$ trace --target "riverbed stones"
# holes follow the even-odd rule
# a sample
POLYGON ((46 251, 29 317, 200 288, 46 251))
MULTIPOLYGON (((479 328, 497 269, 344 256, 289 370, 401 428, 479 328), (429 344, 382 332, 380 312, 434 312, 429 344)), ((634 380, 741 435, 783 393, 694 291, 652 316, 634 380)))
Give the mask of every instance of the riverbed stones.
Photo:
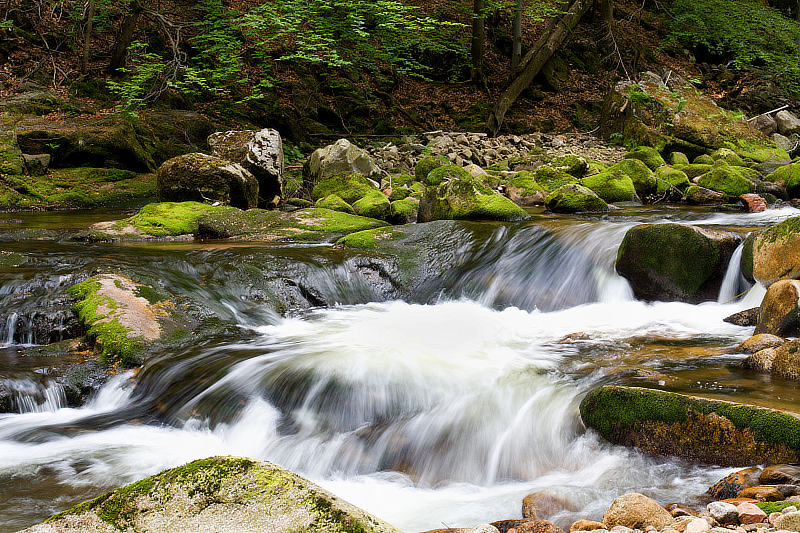
POLYGON ((647 526, 653 526, 660 530, 673 523, 673 518, 663 507, 649 497, 639 493, 629 493, 615 498, 608 510, 604 514, 602 520, 606 527, 623 526, 635 529, 643 529, 647 526))
POLYGON ((678 457, 713 464, 732 466, 766 462, 785 463, 800 461, 800 420, 796 414, 737 403, 712 400, 657 390, 616 386, 604 386, 591 391, 583 400, 580 407, 581 416, 587 427, 595 429, 605 438, 614 443, 636 447, 645 452, 678 457))
POLYGON ((570 526, 569 533, 573 533, 576 531, 592 531, 600 529, 605 529, 605 525, 603 523, 591 520, 583 519, 576 521, 570 526))
POLYGON ((775 354, 772 359, 771 370, 772 375, 780 377, 784 379, 797 381, 800 380, 800 338, 787 342, 779 347, 773 349, 775 354))
POLYGON ((298 475, 269 463, 234 457, 214 457, 197 461, 164 472, 98 497, 52 517, 45 523, 26 529, 25 533, 51 533, 55 531, 80 531, 84 533, 130 530, 146 533, 186 531, 234 531, 238 533, 258 532, 285 533, 303 531, 330 533, 345 531, 359 531, 365 533, 400 533, 394 527, 340 499, 298 475))
POLYGON ((522 514, 523 518, 531 520, 542 519, 548 518, 560 511, 573 508, 571 504, 565 499, 545 492, 537 491, 527 495, 523 500, 522 505, 522 514))
POLYGON ((509 199, 499 194, 473 178, 462 176, 442 183, 437 186, 428 186, 420 202, 417 222, 428 222, 436 220, 491 220, 508 221, 521 220, 528 217, 526 212, 509 199))
POLYGON ((774 519, 774 527, 780 530, 800 531, 800 512, 796 511, 794 512, 784 513, 774 519))
POLYGON ((508 533, 565 533, 562 529, 548 521, 544 520, 533 520, 524 523, 509 530, 508 533))
POLYGON ((382 173, 370 156, 368 152, 356 146, 346 139, 339 139, 334 144, 315 150, 305 164, 303 173, 305 186, 310 190, 322 179, 328 176, 346 172, 358 174, 376 181, 381 179, 382 173))
POLYGON ((209 136, 207 141, 212 150, 212 155, 240 164, 255 176, 259 184, 259 207, 275 206, 283 194, 284 157, 282 141, 280 134, 277 130, 266 128, 261 130, 238 130, 215 133, 209 136))
POLYGON ((714 205, 719 204, 725 201, 725 195, 722 193, 696 185, 690 185, 684 193, 683 200, 684 201, 690 204, 699 205, 714 205))
POLYGON ((737 238, 729 233, 709 230, 693 226, 671 223, 638 225, 627 232, 619 248, 616 265, 617 272, 628 280, 637 298, 645 300, 678 301, 693 303, 716 299, 730 258, 737 245, 737 238))
POLYGON ((737 509, 740 524, 744 525, 762 523, 767 519, 767 514, 753 503, 745 502, 737 505, 737 509))
POLYGON ((759 476, 762 469, 755 467, 749 467, 730 474, 726 476, 709 488, 707 492, 711 497, 718 500, 725 499, 736 498, 741 490, 759 484, 759 476))
POLYGON ((173 158, 163 163, 157 172, 157 193, 160 202, 182 202, 186 201, 209 202, 216 202, 244 209, 255 208, 258 202, 259 188, 258 181, 250 172, 240 165, 220 158, 200 153, 192 153, 173 158))
POLYGON ((762 212, 766 210, 768 206, 767 201, 761 196, 757 194, 751 193, 747 193, 749 194, 744 194, 739 197, 740 200, 746 208, 749 213, 757 213, 762 212))
POLYGON ((564 185, 549 194, 545 199, 545 205, 551 212, 568 214, 586 212, 604 213, 609 211, 608 204, 592 190, 585 186, 573 183, 564 185))
POLYGON ((783 500, 784 496, 775 486, 757 485, 758 486, 749 487, 742 490, 738 495, 738 497, 745 498, 749 498, 760 501, 779 501, 783 500))
POLYGON ((710 516, 720 524, 734 524, 738 522, 738 512, 736 506, 725 502, 716 501, 707 505, 707 509, 710 516))
POLYGON ((636 191, 633 182, 629 176, 618 170, 603 172, 584 178, 580 181, 580 184, 590 189, 606 202, 618 202, 633 201, 636 197, 636 191))
POLYGON ((764 349, 777 347, 782 345, 786 340, 776 335, 768 334, 757 334, 741 342, 733 351, 735 353, 748 353, 753 354, 764 349))
POLYGON ((686 525, 683 533, 710 533, 711 527, 708 521, 703 518, 691 518, 686 525))
POLYGON ((758 234, 753 241, 752 264, 753 276, 763 284, 768 286, 780 280, 800 278, 800 217, 794 217, 783 221, 776 225, 758 234))
POLYGON ((755 330, 755 334, 770 334, 778 336, 794 336, 800 333, 800 280, 781 280, 769 286, 760 306, 759 320, 755 330))
POLYGON ((761 373, 771 373, 773 364, 776 354, 776 347, 770 347, 758 351, 747 357, 742 363, 742 367, 748 369, 761 373))
POLYGON ((773 465, 765 467, 763 471, 760 475, 759 480, 764 484, 800 484, 800 465, 779 464, 781 465, 773 465))
POLYGON ((645 146, 641 146, 630 151, 625 157, 627 159, 637 159, 641 161, 651 170, 655 170, 659 167, 666 164, 660 153, 654 148, 645 146))
POLYGON ((800 134, 800 119, 788 110, 782 110, 775 115, 775 119, 778 131, 784 135, 800 134))

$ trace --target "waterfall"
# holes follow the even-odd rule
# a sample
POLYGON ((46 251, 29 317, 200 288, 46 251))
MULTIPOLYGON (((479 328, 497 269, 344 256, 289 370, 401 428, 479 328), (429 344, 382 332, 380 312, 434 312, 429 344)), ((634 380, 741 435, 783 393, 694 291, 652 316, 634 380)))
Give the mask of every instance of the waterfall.
POLYGON ((717 302, 721 304, 729 303, 742 293, 742 287, 746 285, 746 281, 741 273, 741 260, 744 244, 742 241, 732 255, 722 282, 717 302))

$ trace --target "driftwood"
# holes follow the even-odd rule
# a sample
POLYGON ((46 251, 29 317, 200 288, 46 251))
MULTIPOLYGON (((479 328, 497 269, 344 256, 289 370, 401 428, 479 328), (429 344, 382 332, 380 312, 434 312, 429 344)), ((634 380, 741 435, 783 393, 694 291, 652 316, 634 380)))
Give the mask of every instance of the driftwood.
POLYGON ((575 0, 568 11, 550 23, 544 35, 525 56, 522 61, 519 73, 498 100, 487 121, 487 130, 493 137, 498 134, 508 109, 512 106, 520 95, 530 84, 543 67, 570 34, 581 18, 592 4, 592 0, 575 0))

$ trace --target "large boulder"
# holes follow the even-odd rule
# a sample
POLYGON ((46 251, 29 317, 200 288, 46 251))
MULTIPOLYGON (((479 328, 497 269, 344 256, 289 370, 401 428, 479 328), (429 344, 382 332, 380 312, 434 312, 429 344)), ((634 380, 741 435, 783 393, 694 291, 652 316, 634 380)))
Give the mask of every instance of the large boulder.
POLYGON ((777 376, 784 379, 796 381, 800 381, 800 340, 792 340, 774 349, 772 360, 771 370, 772 376, 777 376))
POLYGON ((527 213, 520 207, 510 200, 472 178, 463 177, 447 181, 437 186, 431 186, 427 188, 420 202, 418 217, 418 222, 429 222, 435 220, 491 220, 512 221, 527 218, 527 213))
POLYGON ((620 171, 630 177, 636 190, 637 195, 643 199, 656 191, 657 185, 657 181, 654 174, 650 168, 641 161, 637 159, 624 159, 609 168, 610 171, 620 171))
POLYGON ((157 193, 160 202, 207 201, 218 202, 243 209, 257 207, 259 192, 258 182, 252 174, 239 164, 220 158, 200 153, 194 153, 175 157, 163 163, 157 172, 157 193))
POLYGON ((619 249, 616 266, 617 272, 628 280, 637 298, 646 300, 677 301, 693 303, 716 299, 731 256, 738 245, 738 239, 729 233, 709 230, 693 226, 671 223, 638 225, 627 232, 619 249))
POLYGON ((596 430, 606 439, 616 444, 634 446, 647 453, 679 457, 711 464, 731 466, 770 463, 790 463, 800 461, 800 418, 792 413, 731 402, 713 400, 657 390, 617 386, 604 386, 591 391, 581 403, 580 414, 586 426, 596 430))
POLYGON ((700 176, 696 184, 705 188, 724 193, 729 196, 739 196, 744 194, 753 192, 755 189, 755 184, 744 176, 737 168, 725 164, 716 165, 708 172, 700 176))
POLYGON ((800 332, 800 281, 794 280, 781 280, 769 286, 760 306, 758 323, 755 330, 755 334, 770 334, 780 336, 797 336, 800 332))
POLYGON ((355 172, 343 172, 337 174, 331 175, 324 178, 315 185, 311 192, 312 199, 316 201, 332 194, 337 195, 351 205, 355 202, 374 192, 381 192, 373 181, 355 172))
POLYGON ((748 265, 747 270, 751 271, 754 278, 766 286, 780 280, 800 278, 800 217, 793 217, 771 227, 755 236, 752 245, 752 256, 748 252, 748 261, 752 259, 752 270, 748 265))
POLYGON ((608 212, 609 208, 606 202, 592 190, 585 186, 573 183, 562 186, 548 195, 545 200, 545 205, 547 209, 555 213, 604 212, 608 212))
POLYGON ((339 139, 334 144, 315 150, 308 159, 304 167, 304 183, 307 189, 311 190, 321 179, 332 175, 346 172, 359 174, 379 182, 383 173, 372 159, 367 151, 356 146, 346 139, 339 139))
POLYGON ((342 500, 298 475, 269 463, 234 457, 214 457, 192 462, 180 467, 171 469, 103 495, 53 516, 44 523, 25 529, 24 533, 46 533, 80 531, 86 533, 97 533, 113 531, 136 531, 144 533, 162 533, 196 531, 219 531, 287 533, 305 531, 324 533, 355 531, 366 533, 400 533, 394 527, 342 500))
POLYGON ((788 136, 794 134, 800 134, 800 119, 792 113, 787 110, 779 111, 775 116, 775 119, 778 131, 782 134, 788 136))
POLYGON ((284 168, 284 157, 282 141, 279 131, 272 129, 263 129, 258 131, 253 130, 218 132, 208 136, 208 143, 212 150, 212 155, 238 163, 252 173, 259 182, 259 207, 275 206, 283 194, 284 168))
POLYGON ((629 176, 619 170, 610 170, 581 179, 580 184, 590 189, 606 202, 617 202, 632 201, 636 199, 636 191, 633 182, 629 176))
POLYGON ((638 493, 629 493, 615 498, 608 510, 604 513, 602 521, 608 530, 616 526, 621 526, 633 529, 645 529, 648 525, 660 530, 675 522, 673 518, 665 508, 650 498, 638 493))
POLYGON ((666 163, 662 156, 655 148, 649 147, 637 147, 629 152, 625 157, 627 159, 637 159, 643 162, 651 170, 655 170, 666 163))
POLYGON ((543 187, 536 182, 534 174, 528 171, 520 171, 511 179, 506 184, 506 195, 519 206, 531 206, 543 204, 547 193, 543 187))

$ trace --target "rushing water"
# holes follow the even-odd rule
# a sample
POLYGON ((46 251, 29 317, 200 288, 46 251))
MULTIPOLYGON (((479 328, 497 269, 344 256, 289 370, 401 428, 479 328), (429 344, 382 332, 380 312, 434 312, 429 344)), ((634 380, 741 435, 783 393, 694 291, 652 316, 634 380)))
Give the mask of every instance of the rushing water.
POLYGON ((571 508, 551 518, 563 526, 576 517, 598 518, 614 496, 635 489, 665 502, 697 499, 724 471, 641 454, 605 443, 582 427, 576 410, 584 393, 597 384, 615 382, 641 384, 768 404, 800 405, 792 389, 738 369, 725 350, 751 335, 752 330, 725 323, 722 318, 759 303, 764 288, 753 287, 744 298, 734 298, 746 288, 733 260, 718 301, 699 305, 638 302, 612 267, 623 234, 635 223, 668 221, 707 224, 741 233, 799 213, 791 208, 754 215, 729 215, 677 210, 630 209, 602 219, 537 216, 533 222, 453 231, 453 263, 442 266, 439 281, 394 300, 357 275, 359 263, 342 251, 324 247, 197 245, 77 245, 67 242, 10 242, 9 249, 30 255, 29 263, 2 276, 0 311, 21 313, 74 276, 102 267, 140 272, 186 298, 186 305, 201 307, 220 326, 197 334, 182 347, 155 354, 136 375, 123 374, 111 379, 85 407, 68 408, 59 385, 30 371, 42 365, 17 356, 18 342, 5 331, 6 353, 0 361, 0 385, 17 393, 17 413, 0 415, 0 530, 12 531, 101 492, 189 460, 223 453, 269 460, 300 473, 408 532, 519 517, 522 496, 537 489, 565 498, 571 508), (276 291, 267 265, 289 273, 330 307, 306 306, 286 315, 272 304, 276 291))

